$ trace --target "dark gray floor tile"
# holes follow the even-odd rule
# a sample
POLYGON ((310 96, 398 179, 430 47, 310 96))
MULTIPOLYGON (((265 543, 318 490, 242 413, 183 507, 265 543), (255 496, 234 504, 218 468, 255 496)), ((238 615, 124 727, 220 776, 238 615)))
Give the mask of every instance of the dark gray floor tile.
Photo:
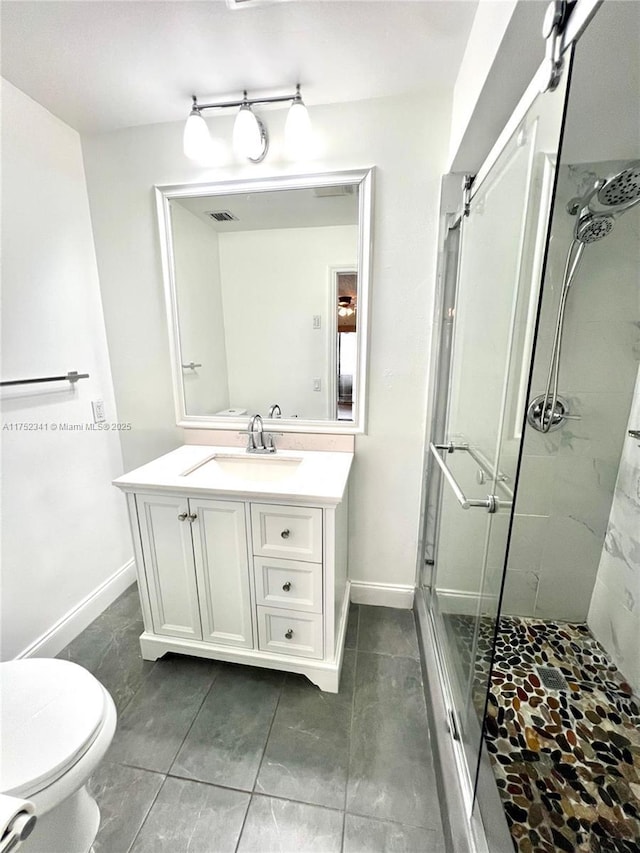
POLYGON ((284 687, 256 784, 256 790, 268 794, 340 809, 344 807, 348 769, 350 734, 355 668, 355 651, 345 650, 339 694, 323 693, 303 678, 289 675, 284 687))
POLYGON ((427 829, 347 814, 345 818, 345 827, 343 853, 402 853, 445 853, 444 840, 442 833, 427 829))
POLYGON ((236 853, 291 853, 296 850, 302 853, 339 853, 341 848, 343 825, 343 816, 341 812, 310 805, 257 795, 253 795, 238 847, 236 853))
POLYGON ((358 640, 358 650, 390 655, 409 657, 419 660, 419 653, 415 623, 413 611, 386 607, 368 606, 360 605, 358 640))
POLYGON ((211 685, 221 669, 221 663, 183 656, 171 656, 157 661, 151 673, 121 716, 108 758, 112 761, 163 772, 168 771, 211 685))
POLYGON ((352 603, 350 605, 345 641, 345 649, 355 649, 357 646, 358 626, 359 618, 359 605, 352 603))
POLYGON ((137 586, 133 585, 57 656, 75 662, 89 670, 106 688, 113 697, 118 713, 122 712, 152 670, 155 662, 143 661, 140 650, 139 637, 144 630, 137 591, 137 586))
POLYGON ((97 853, 125 853, 129 850, 161 787, 165 777, 161 774, 104 762, 89 781, 88 788, 98 803, 101 815, 100 828, 92 849, 97 853))
POLYGON ((419 662, 413 659, 358 652, 351 743, 351 757, 347 798, 347 812, 390 820, 437 830, 441 829, 438 799, 433 768, 420 667, 419 662))
POLYGON ((165 782, 132 849, 132 853, 203 853, 233 853, 241 831, 250 796, 244 793, 201 783, 168 777, 165 782))
POLYGON ((222 669, 201 709, 171 769, 171 774, 252 791, 284 679, 283 673, 272 670, 243 666, 227 666, 222 669))
POLYGON ((123 621, 127 624, 137 620, 141 620, 141 608, 138 591, 138 585, 134 582, 131 586, 114 601, 101 616, 113 624, 123 621))

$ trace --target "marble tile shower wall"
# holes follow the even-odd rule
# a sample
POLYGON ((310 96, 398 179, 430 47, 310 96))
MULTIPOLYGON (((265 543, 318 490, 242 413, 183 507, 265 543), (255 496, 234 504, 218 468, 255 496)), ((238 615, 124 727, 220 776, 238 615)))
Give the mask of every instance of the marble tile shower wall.
MULTIPOLYGON (((587 246, 567 303, 560 373, 559 390, 582 420, 569 422, 560 430, 544 435, 527 428, 503 607, 505 614, 575 621, 586 620, 601 556, 640 357, 640 290, 637 271, 640 267, 640 207, 626 213, 605 239, 587 246)), ((531 397, 544 392, 566 254, 573 236, 575 218, 566 214, 566 202, 588 187, 595 175, 606 175, 621 165, 616 162, 563 167, 559 179, 531 397)))
MULTIPOLYGON (((640 658, 637 653, 640 646, 640 439, 626 437, 609 520, 587 621, 590 628, 634 689, 640 696, 640 658)), ((636 430, 640 428, 640 368, 627 428, 636 430)))

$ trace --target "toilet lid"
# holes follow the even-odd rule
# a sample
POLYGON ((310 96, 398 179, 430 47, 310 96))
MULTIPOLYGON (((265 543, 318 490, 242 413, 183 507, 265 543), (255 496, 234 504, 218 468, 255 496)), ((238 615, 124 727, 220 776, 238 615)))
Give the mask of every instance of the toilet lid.
POLYGON ((0 792, 17 795, 33 795, 60 777, 89 748, 101 727, 105 711, 106 693, 101 684, 85 669, 68 661, 53 659, 26 659, 0 663, 0 792))

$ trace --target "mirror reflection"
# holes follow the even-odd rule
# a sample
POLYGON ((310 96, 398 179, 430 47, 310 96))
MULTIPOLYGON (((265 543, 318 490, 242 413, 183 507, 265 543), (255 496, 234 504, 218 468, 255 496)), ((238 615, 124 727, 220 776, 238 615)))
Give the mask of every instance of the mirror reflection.
POLYGON ((232 191, 179 188, 159 188, 167 242, 165 262, 173 316, 169 318, 174 335, 174 383, 183 417, 199 426, 204 418, 223 428, 227 419, 242 419, 259 411, 263 416, 301 421, 330 421, 354 427, 358 389, 361 286, 359 267, 361 188, 359 180, 290 188, 291 178, 280 188, 240 190, 243 184, 235 184, 232 191))

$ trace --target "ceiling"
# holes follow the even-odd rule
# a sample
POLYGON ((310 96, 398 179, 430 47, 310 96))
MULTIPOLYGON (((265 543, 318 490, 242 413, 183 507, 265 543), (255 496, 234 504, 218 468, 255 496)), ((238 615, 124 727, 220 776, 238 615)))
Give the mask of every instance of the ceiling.
POLYGON ((329 187, 319 193, 316 189, 279 190, 262 192, 237 193, 229 195, 213 194, 202 196, 191 196, 173 200, 171 204, 178 204, 190 211, 214 230, 220 233, 274 229, 352 225, 358 225, 358 194, 356 185, 346 187, 329 187), (238 218, 233 221, 215 222, 210 215, 212 211, 225 211, 238 218))
POLYGON ((237 98, 246 87, 250 96, 289 93, 299 81, 307 105, 358 100, 428 90, 452 90, 479 0, 291 0, 287 2, 251 3, 233 11, 221 0, 1 0, 2 76, 83 134, 105 132, 124 127, 178 120, 186 116, 192 92, 202 101, 237 98))

